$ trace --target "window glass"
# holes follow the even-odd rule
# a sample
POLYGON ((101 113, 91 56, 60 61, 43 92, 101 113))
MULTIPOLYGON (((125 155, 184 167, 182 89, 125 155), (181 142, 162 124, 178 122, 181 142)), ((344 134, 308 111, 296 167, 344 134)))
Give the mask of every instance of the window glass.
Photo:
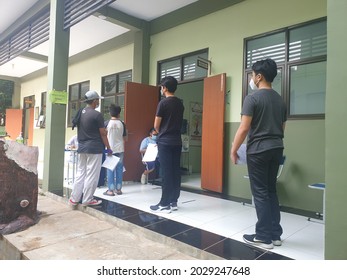
POLYGON ((290 67, 290 115, 315 114, 325 114, 325 100, 326 78, 326 62, 321 62, 315 63, 290 67))
POLYGON ((327 49, 327 30, 326 21, 322 21, 324 22, 319 22, 302 27, 297 28, 290 30, 289 37, 289 60, 291 61, 319 56, 326 55, 327 49))
POLYGON ((130 71, 125 71, 127 72, 120 73, 119 76, 119 86, 118 93, 124 93, 125 91, 125 85, 127 81, 132 81, 132 72, 130 71))
POLYGON ((90 87, 90 85, 89 81, 87 82, 85 82, 81 83, 81 94, 80 99, 85 99, 85 93, 89 91, 90 87))
POLYGON ((203 54, 199 54, 191 56, 185 57, 183 60, 184 67, 184 71, 183 76, 184 74, 183 80, 194 79, 204 77, 206 77, 208 69, 206 69, 203 67, 199 66, 198 61, 199 60, 205 66, 209 65, 206 63, 207 57, 207 53, 201 53, 203 54))
POLYGON ((79 84, 75 84, 70 86, 69 94, 70 98, 71 101, 75 100, 79 100, 80 99, 79 90, 79 84))
POLYGON ((161 68, 160 75, 160 80, 165 77, 168 76, 172 76, 176 78, 179 82, 181 79, 181 63, 180 59, 175 59, 177 60, 166 61, 168 62, 162 62, 160 65, 160 70, 161 68))
POLYGON ((117 75, 115 74, 103 78, 103 94, 105 95, 116 94, 117 92, 117 75))
POLYGON ((246 57, 247 64, 246 68, 249 69, 256 61, 268 58, 271 58, 277 62, 275 63, 283 63, 285 60, 285 32, 279 33, 247 41, 247 59, 246 57))

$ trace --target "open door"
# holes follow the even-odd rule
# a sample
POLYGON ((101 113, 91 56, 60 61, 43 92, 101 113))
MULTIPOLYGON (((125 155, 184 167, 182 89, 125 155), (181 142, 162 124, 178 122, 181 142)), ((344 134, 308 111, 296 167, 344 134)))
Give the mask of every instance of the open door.
POLYGON ((123 178, 124 181, 139 181, 144 169, 144 166, 141 160, 141 156, 139 149, 141 142, 148 134, 149 129, 154 126, 154 121, 157 105, 159 101, 159 87, 131 82, 127 82, 125 92, 125 100, 124 119, 128 132, 127 140, 125 143, 124 164, 126 171, 123 178))
POLYGON ((23 110, 21 109, 6 109, 6 118, 5 129, 6 131, 9 135, 12 140, 16 140, 16 139, 22 131, 22 126, 23 110))
POLYGON ((226 73, 206 78, 204 80, 203 106, 202 127, 202 145, 201 168, 201 188, 220 193, 222 192, 223 182, 223 169, 224 147, 224 125, 225 103, 225 93, 226 73))

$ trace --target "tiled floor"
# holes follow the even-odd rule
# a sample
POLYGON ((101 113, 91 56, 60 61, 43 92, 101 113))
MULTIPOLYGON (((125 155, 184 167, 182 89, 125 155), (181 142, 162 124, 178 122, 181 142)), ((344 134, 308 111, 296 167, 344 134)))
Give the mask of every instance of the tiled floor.
POLYGON ((196 193, 200 183, 198 178, 193 178, 190 182, 183 178, 182 187, 189 186, 182 191, 178 204, 179 209, 169 214, 151 214, 149 206, 158 202, 161 194, 161 187, 156 185, 144 185, 134 182, 123 184, 123 195, 111 197, 103 195, 105 188, 100 188, 96 190, 95 196, 101 198, 105 201, 98 209, 112 215, 173 238, 227 259, 238 259, 242 260, 263 259, 271 260, 282 259, 315 260, 324 260, 324 224, 311 221, 308 221, 307 217, 283 212, 281 222, 284 232, 282 236, 283 242, 282 246, 267 251, 263 249, 254 247, 244 243, 241 236, 245 233, 253 233, 256 221, 255 209, 250 206, 237 202, 212 196, 205 192, 196 193))

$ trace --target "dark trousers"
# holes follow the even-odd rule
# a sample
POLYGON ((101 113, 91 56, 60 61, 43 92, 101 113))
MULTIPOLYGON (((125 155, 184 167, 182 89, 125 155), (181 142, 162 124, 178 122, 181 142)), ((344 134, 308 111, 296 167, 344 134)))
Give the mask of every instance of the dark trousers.
POLYGON ((283 149, 274 149, 257 154, 247 155, 247 160, 248 172, 250 180, 251 190, 254 200, 255 207, 258 220, 256 224, 256 239, 264 241, 271 242, 271 240, 279 240, 279 239, 283 232, 280 222, 280 211, 278 198, 276 190, 277 174, 280 162, 283 155, 283 149))
POLYGON ((160 166, 162 178, 162 194, 161 199, 159 203, 163 206, 167 206, 172 202, 177 202, 180 195, 181 184, 180 161, 182 145, 166 145, 158 144, 158 150, 160 162, 160 166))

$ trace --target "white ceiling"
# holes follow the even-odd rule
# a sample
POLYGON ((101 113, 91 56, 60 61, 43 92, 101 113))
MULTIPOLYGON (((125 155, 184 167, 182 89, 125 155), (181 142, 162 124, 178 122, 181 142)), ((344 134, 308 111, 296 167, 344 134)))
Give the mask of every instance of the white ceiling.
MULTIPOLYGON (((93 47, 101 43, 118 36, 128 31, 126 28, 119 26, 107 21, 94 16, 90 16, 81 22, 73 26, 70 31, 70 43, 69 56, 71 56, 93 47)), ((135 17, 148 21, 152 20, 173 11, 199 0, 118 0, 109 5, 113 8, 135 17)), ((3 32, 9 27, 28 10, 40 0, 0 0, 0 39, 3 32)), ((47 66, 46 62, 39 61, 23 57, 17 57, 5 64, 0 66, 0 75, 15 77, 22 77, 47 66)), ((48 56, 49 43, 48 41, 30 50, 30 52, 48 56)))

